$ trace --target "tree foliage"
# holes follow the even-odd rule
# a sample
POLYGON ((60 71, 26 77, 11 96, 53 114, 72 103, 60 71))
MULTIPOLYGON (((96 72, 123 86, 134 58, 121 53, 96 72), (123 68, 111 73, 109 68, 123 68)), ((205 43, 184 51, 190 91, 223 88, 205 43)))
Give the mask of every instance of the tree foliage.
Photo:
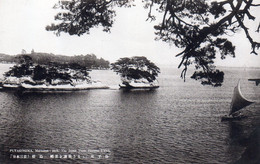
MULTIPOLYGON (((228 40, 228 36, 234 34, 239 30, 243 30, 252 47, 251 53, 257 55, 257 50, 259 49, 260 43, 254 40, 250 31, 245 22, 249 20, 255 21, 255 17, 250 11, 251 8, 259 7, 260 5, 257 0, 176 0, 143 0, 144 7, 148 9, 148 19, 153 20, 156 18, 152 13, 153 9, 162 14, 162 22, 154 27, 157 35, 156 39, 161 40, 174 45, 183 50, 175 56, 182 58, 178 67, 184 68, 180 76, 185 79, 188 67, 194 63, 196 70, 192 76, 192 78, 199 80, 204 84, 209 84, 215 86, 220 86, 224 78, 224 73, 216 69, 214 64, 214 60, 219 53, 222 60, 229 55, 235 58, 235 46, 228 40)), ((115 14, 114 6, 133 6, 133 0, 109 0, 105 1, 101 0, 74 0, 70 1, 62 1, 54 7, 62 9, 62 12, 58 13, 54 18, 59 22, 46 27, 46 30, 53 31, 58 35, 62 32, 80 36, 85 33, 89 33, 90 29, 97 26, 103 26, 104 31, 108 32, 112 26, 115 14)), ((260 24, 255 30, 259 33, 260 24)))
POLYGON ((31 70, 30 68, 32 65, 33 64, 32 59, 30 56, 24 55, 22 55, 15 58, 15 59, 18 64, 13 66, 9 71, 4 74, 6 76, 13 76, 18 77, 29 76, 33 74, 32 68, 31 70))
POLYGON ((48 65, 50 62, 55 63, 59 65, 69 65, 74 63, 78 63, 81 67, 86 67, 90 69, 108 69, 110 62, 102 58, 98 58, 95 54, 77 55, 73 56, 57 55, 51 54, 53 53, 49 53, 35 52, 33 49, 30 54, 17 54, 16 56, 4 54, 0 54, 0 62, 9 62, 21 64, 26 62, 29 64, 33 64, 31 63, 42 65, 48 65))
POLYGON ((53 80, 59 80, 63 82, 64 83, 69 82, 69 84, 73 80, 89 81, 90 79, 87 67, 81 66, 80 64, 76 63, 63 64, 52 62, 47 63, 49 64, 40 65, 36 63, 34 63, 31 57, 27 55, 21 55, 16 58, 18 62, 17 64, 10 68, 10 70, 5 73, 4 76, 8 78, 9 77, 15 77, 20 78, 25 77, 29 77, 36 82, 42 81, 46 80, 45 81, 51 84, 53 80))
POLYGON ((22 55, 20 54, 16 55, 16 63, 26 62, 20 60, 27 60, 36 64, 44 65, 48 65, 51 63, 61 66, 61 65, 68 66, 74 63, 78 63, 81 67, 86 67, 90 69, 108 69, 109 67, 109 61, 105 60, 102 58, 96 58, 98 57, 94 54, 80 55, 71 56, 59 55, 55 55, 50 53, 46 53, 36 52, 35 51, 30 54, 22 55), (24 57, 25 56, 29 59, 24 59, 24 57))
POLYGON ((33 70, 33 75, 32 79, 36 81, 39 80, 43 80, 47 78, 48 72, 47 74, 47 69, 44 67, 40 65, 36 65, 33 70))
POLYGON ((116 6, 120 7, 124 6, 127 7, 131 6, 131 2, 134 0, 74 0, 70 1, 68 0, 59 1, 53 8, 63 10, 55 16, 55 20, 62 22, 58 24, 53 24, 46 27, 46 30, 51 31, 56 31, 57 36, 62 32, 70 33, 68 34, 73 35, 77 35, 79 36, 85 33, 88 33, 91 28, 99 26, 103 26, 103 31, 109 32, 112 25, 114 21, 115 11, 113 8, 116 6))
POLYGON ((4 76, 8 77, 9 76, 17 77, 19 78, 25 76, 29 76, 33 74, 33 72, 30 68, 30 66, 23 64, 21 65, 16 65, 12 67, 11 68, 9 71, 5 72, 4 76))
POLYGON ((136 56, 131 58, 124 57, 126 58, 121 58, 117 61, 116 62, 111 64, 112 68, 111 69, 118 73, 122 77, 127 79, 130 80, 146 79, 148 82, 152 82, 157 79, 156 78, 160 72, 160 70, 155 64, 150 61, 145 57, 141 56, 141 57, 136 56))

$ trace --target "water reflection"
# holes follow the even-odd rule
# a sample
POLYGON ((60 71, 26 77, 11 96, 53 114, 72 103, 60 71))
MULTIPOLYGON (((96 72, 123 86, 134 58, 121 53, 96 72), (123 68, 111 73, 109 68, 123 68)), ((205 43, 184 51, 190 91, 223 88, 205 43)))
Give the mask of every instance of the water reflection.
POLYGON ((139 163, 143 160, 148 159, 152 160, 155 155, 158 151, 156 147, 156 141, 153 137, 158 129, 154 129, 157 120, 156 115, 157 110, 153 107, 158 99, 157 90, 120 90, 120 96, 119 107, 116 111, 113 117, 119 122, 114 126, 115 130, 115 143, 113 149, 115 156, 119 161, 126 162, 130 160, 139 163))

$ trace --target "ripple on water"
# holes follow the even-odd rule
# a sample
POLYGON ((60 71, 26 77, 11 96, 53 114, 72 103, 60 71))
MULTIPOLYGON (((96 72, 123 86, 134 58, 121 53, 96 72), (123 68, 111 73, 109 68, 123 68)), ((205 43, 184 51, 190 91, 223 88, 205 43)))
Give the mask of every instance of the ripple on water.
MULTIPOLYGON (((0 92, 0 142, 4 147, 4 152, 11 148, 66 149, 83 149, 110 148, 112 156, 108 163, 229 163, 237 160, 245 148, 240 141, 248 136, 252 127, 252 121, 258 118, 253 113, 259 105, 251 106, 244 110, 251 118, 243 122, 225 123, 220 122, 220 117, 227 113, 232 94, 233 88, 236 83, 227 79, 232 76, 234 81, 241 77, 238 69, 233 72, 227 72, 223 88, 216 88, 201 86, 198 82, 188 80, 185 84, 178 77, 164 72, 160 80, 161 87, 153 91, 124 91, 116 89, 106 90, 93 90, 81 92, 47 93, 27 93, 20 95, 13 92, 0 92)), ((115 87, 118 83, 117 79, 113 82, 113 78, 117 76, 109 71, 99 71, 102 75, 97 75, 115 87), (109 74, 109 79, 103 74, 109 74)), ((260 94, 255 94, 258 88, 250 89, 250 85, 243 90, 250 98, 259 99, 260 94)), ((69 159, 61 162, 68 163, 84 163, 90 161, 82 159, 69 159)), ((55 163, 61 160, 43 160, 39 163, 55 163)), ((245 86, 247 79, 246 75, 242 81, 245 86)))

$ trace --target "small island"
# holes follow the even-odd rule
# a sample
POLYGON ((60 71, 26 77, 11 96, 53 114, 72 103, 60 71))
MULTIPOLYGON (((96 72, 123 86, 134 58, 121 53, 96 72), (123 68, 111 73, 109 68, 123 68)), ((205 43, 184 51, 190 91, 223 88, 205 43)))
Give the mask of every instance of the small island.
MULTIPOLYGON (((107 66, 104 67, 100 64, 92 63, 92 65, 84 61, 84 56, 81 56, 82 58, 81 62, 77 62, 74 60, 65 61, 61 62, 63 60, 54 60, 46 59, 46 57, 43 57, 37 61, 30 56, 31 55, 23 54, 15 57, 16 64, 12 67, 11 67, 9 71, 4 74, 4 78, 0 85, 4 89, 18 89, 34 91, 71 91, 93 89, 105 89, 110 88, 98 81, 93 81, 89 75, 89 71, 92 69, 106 69, 107 66)), ((105 60, 101 58, 101 61, 109 66, 105 60)), ((78 57, 74 57, 75 60, 78 57)))
POLYGON ((126 58, 121 58, 114 63, 111 64, 112 68, 111 69, 121 76, 121 78, 122 84, 119 84, 120 88, 129 89, 149 89, 158 88, 159 86, 158 82, 156 79, 158 75, 160 72, 160 68, 158 67, 152 62, 145 57, 143 56, 135 56, 130 58, 124 57, 126 58))

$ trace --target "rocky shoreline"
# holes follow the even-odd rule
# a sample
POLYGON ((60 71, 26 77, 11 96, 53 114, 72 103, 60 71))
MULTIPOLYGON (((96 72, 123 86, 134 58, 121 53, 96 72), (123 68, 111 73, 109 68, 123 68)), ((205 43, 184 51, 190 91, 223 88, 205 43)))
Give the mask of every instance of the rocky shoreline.
POLYGON ((33 91, 76 91, 94 89, 106 89, 110 88, 108 86, 101 83, 102 82, 96 82, 94 81, 90 83, 74 84, 60 84, 56 85, 44 84, 39 84, 33 85, 24 83, 16 84, 10 84, 0 83, 0 89, 5 90, 14 90, 33 91))

